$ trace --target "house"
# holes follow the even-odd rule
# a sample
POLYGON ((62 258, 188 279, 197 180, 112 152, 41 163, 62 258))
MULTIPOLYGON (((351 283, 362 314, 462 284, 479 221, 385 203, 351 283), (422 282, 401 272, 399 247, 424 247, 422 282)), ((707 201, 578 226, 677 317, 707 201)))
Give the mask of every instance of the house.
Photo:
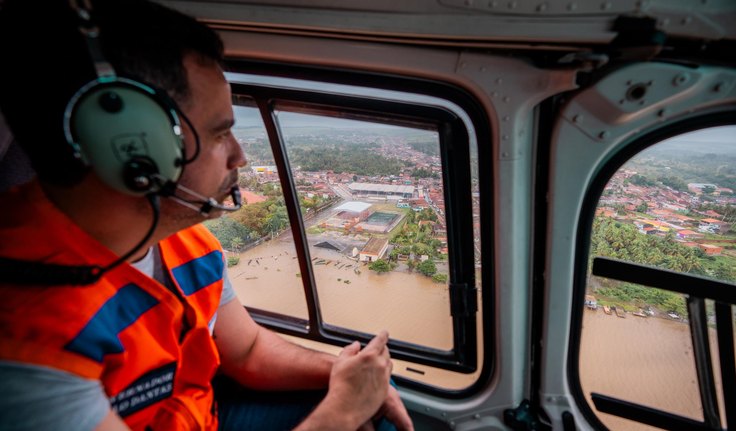
POLYGON ((677 231, 677 238, 685 240, 690 239, 704 238, 704 234, 702 233, 695 232, 691 230, 683 229, 685 230, 681 230, 677 231))
POLYGON ((336 208, 337 212, 337 217, 344 220, 364 220, 370 214, 369 209, 372 205, 369 203, 355 201, 351 201, 343 204, 336 208))
POLYGON ((719 255, 723 252, 723 247, 713 245, 705 244, 699 244, 700 249, 704 251, 706 255, 712 256, 719 255))
POLYGON ((730 228, 730 224, 721 221, 716 219, 710 218, 707 218, 700 220, 698 230, 702 232, 715 233, 726 233, 730 228))
POLYGON ((388 239, 382 238, 378 238, 374 237, 367 242, 359 253, 359 260, 362 262, 372 262, 382 258, 385 254, 387 250, 388 246, 388 239))

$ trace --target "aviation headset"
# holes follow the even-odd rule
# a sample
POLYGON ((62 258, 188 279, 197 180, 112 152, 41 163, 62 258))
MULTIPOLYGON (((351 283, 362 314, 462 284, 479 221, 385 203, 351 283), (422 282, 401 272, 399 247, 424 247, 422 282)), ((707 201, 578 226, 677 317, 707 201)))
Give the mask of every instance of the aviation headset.
POLYGON ((114 69, 103 57, 99 42, 99 29, 92 20, 90 0, 70 0, 70 4, 80 20, 79 30, 84 37, 97 74, 96 78, 79 89, 68 102, 64 114, 64 131, 67 142, 73 149, 74 157, 93 169, 104 183, 118 191, 134 195, 142 195, 161 192, 164 185, 176 183, 181 176, 183 165, 191 161, 184 160, 183 136, 176 103, 165 92, 138 81, 117 76, 114 69))
POLYGON ((231 191, 235 207, 224 207, 211 198, 207 198, 178 184, 184 165, 194 160, 199 152, 199 138, 194 127, 182 112, 181 117, 190 127, 196 142, 195 153, 189 160, 185 160, 182 131, 176 103, 164 92, 141 82, 117 76, 114 69, 103 57, 99 42, 99 30, 92 20, 90 0, 68 0, 80 21, 79 29, 85 39, 97 76, 94 80, 81 87, 67 103, 64 114, 64 133, 68 144, 72 147, 74 157, 93 169, 101 180, 113 189, 132 195, 147 197, 153 211, 152 224, 143 239, 131 250, 113 262, 104 266, 96 265, 74 266, 25 261, 0 257, 0 271, 3 281, 20 284, 55 285, 89 285, 100 279, 104 273, 124 262, 143 246, 152 235, 159 220, 159 196, 166 196, 206 216, 214 208, 231 211, 241 207, 239 190, 231 191), (185 200, 174 195, 177 188, 201 200, 200 202, 185 200))

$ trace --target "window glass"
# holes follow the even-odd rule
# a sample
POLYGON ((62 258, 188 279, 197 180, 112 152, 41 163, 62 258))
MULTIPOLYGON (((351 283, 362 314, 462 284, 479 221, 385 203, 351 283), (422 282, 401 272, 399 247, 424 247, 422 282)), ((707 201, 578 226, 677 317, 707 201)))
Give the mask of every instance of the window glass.
MULTIPOLYGON (((597 205, 591 236, 590 257, 602 256, 736 283, 736 128, 729 126, 705 129, 663 141, 639 153, 619 169, 608 182, 597 205)), ((588 275, 579 361, 581 385, 587 398, 595 392, 698 420, 703 419, 685 296, 674 292, 588 275)), ((649 427, 601 413, 601 421, 611 429, 645 429, 649 427)), ((710 338, 715 338, 713 308, 711 304, 707 309, 710 338)))
POLYGON ((452 349, 452 322, 449 312, 447 242, 438 135, 435 131, 279 110, 276 115, 283 134, 305 225, 322 314, 326 324, 372 334, 387 328, 392 338, 442 350, 452 349))
MULTIPOLYGON (((241 235, 248 245, 227 253, 240 259, 228 269, 239 298, 248 308, 267 312, 265 324, 294 323, 293 318, 308 321, 308 308, 297 254, 284 202, 281 179, 290 178, 295 188, 309 253, 305 261, 314 273, 317 304, 324 324, 331 329, 372 333, 388 328, 392 339, 417 346, 417 354, 428 348, 447 352, 453 349, 453 320, 450 313, 448 247, 440 140, 435 116, 440 109, 457 116, 464 130, 453 139, 454 146, 466 142, 470 151, 471 195, 475 274, 479 306, 476 323, 477 363, 483 365, 481 291, 480 193, 476 139, 469 116, 453 102, 424 95, 281 78, 231 73, 227 77, 233 82, 236 123, 233 132, 243 147, 249 165, 240 171, 243 194, 248 205, 242 210, 225 217, 233 222, 207 222, 246 226, 249 236, 241 235), (272 148, 282 146, 282 142, 270 142, 255 101, 248 94, 269 99, 258 102, 270 107, 283 144, 287 172, 279 172, 272 148), (410 116, 405 112, 373 114, 364 112, 380 100, 399 102, 417 110, 410 116), (428 122, 422 120, 425 107, 433 107, 428 122), (324 94, 330 107, 306 101, 321 100, 324 94)), ((452 371, 394 357, 394 374, 442 389, 461 390, 476 382, 483 369, 479 365, 474 373, 452 371)), ((340 347, 300 337, 287 336, 295 342, 334 354, 340 347)))
POLYGON ((243 148, 248 164, 240 170, 239 179, 244 205, 239 211, 216 220, 204 222, 207 227, 218 237, 226 251, 228 263, 228 274, 238 297, 243 304, 249 307, 293 317, 308 320, 307 306, 298 262, 279 178, 270 144, 259 111, 246 99, 241 98, 240 104, 233 107, 236 119, 233 133, 243 148))

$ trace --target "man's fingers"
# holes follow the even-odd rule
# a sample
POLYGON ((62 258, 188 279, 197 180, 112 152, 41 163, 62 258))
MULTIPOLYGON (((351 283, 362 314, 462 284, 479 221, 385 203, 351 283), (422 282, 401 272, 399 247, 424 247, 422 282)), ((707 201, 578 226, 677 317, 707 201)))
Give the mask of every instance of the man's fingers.
POLYGON ((349 345, 343 348, 339 355, 340 357, 345 356, 353 356, 357 354, 360 350, 360 344, 357 340, 349 345))
POLYGON ((388 331, 383 330, 378 334, 368 343, 364 349, 364 351, 374 351, 380 354, 385 348, 388 341, 388 331))

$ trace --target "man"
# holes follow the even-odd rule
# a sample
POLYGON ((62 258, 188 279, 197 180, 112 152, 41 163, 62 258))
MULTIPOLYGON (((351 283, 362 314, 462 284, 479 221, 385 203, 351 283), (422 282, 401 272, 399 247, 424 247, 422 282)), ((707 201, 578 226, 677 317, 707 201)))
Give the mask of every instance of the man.
MULTIPOLYGON (((337 430, 372 429, 372 420, 382 414, 401 430, 413 427, 395 389, 389 386, 391 364, 386 344, 389 335, 382 331, 362 350, 356 341, 335 357, 295 346, 255 323, 233 294, 226 277, 219 244, 200 224, 204 216, 220 215, 220 204, 237 180, 237 169, 247 162, 230 129, 234 123, 229 86, 221 71, 222 44, 215 34, 198 22, 165 8, 139 0, 94 2, 88 11, 57 0, 40 3, 9 0, 0 9, 0 107, 19 145, 26 151, 39 178, 0 195, 0 257, 6 260, 0 276, 0 429, 161 430, 218 429, 218 417, 211 380, 217 370, 249 388, 274 391, 326 388, 323 399, 312 409, 252 417, 252 411, 237 412, 231 403, 220 403, 219 429, 294 427, 301 430, 337 430), (183 127, 183 155, 173 164, 184 169, 169 179, 146 169, 147 159, 127 161, 125 166, 136 171, 122 186, 111 184, 70 137, 70 129, 78 128, 73 100, 87 82, 108 79, 100 73, 108 61, 116 73, 162 90, 173 99, 183 127), (43 38, 26 39, 27 31, 43 32, 43 38), (42 40, 43 46, 32 45, 30 41, 42 40)), ((119 102, 99 99, 104 111, 119 112, 119 102)))

